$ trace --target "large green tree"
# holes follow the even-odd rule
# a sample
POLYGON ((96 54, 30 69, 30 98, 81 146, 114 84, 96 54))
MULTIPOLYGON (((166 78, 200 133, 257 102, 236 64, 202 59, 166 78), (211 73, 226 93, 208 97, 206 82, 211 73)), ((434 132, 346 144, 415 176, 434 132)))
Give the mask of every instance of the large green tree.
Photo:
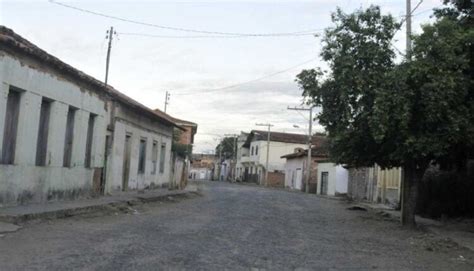
POLYGON ((422 34, 414 37, 413 60, 396 65, 394 61, 395 57, 391 44, 393 37, 399 26, 390 15, 382 15, 378 7, 371 7, 366 10, 359 10, 351 14, 345 14, 339 10, 332 17, 335 26, 326 30, 323 42, 322 58, 329 63, 330 71, 325 73, 317 69, 303 71, 297 76, 297 80, 309 102, 321 106, 322 110, 318 117, 321 124, 327 128, 330 145, 330 154, 335 161, 352 166, 370 166, 376 163, 385 168, 403 166, 404 172, 402 211, 402 224, 410 226, 416 225, 414 217, 416 204, 417 185, 430 163, 442 163, 462 155, 473 146, 473 100, 472 79, 469 75, 470 66, 469 53, 466 49, 472 44, 472 29, 460 26, 459 17, 440 15, 432 25, 424 25, 422 34))

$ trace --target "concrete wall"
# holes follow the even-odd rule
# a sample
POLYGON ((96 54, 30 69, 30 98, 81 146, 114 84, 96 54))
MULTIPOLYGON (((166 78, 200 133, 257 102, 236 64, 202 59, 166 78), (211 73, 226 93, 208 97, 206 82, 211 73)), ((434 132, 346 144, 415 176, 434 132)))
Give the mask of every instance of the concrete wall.
POLYGON ((304 158, 297 158, 293 159, 288 159, 285 164, 285 187, 292 189, 302 190, 303 186, 304 178, 304 173, 303 168, 304 158), (301 174, 298 174, 299 178, 297 178, 297 170, 301 171, 301 174))
POLYGON ((373 167, 369 168, 370 167, 364 167, 360 168, 350 168, 349 171, 348 192, 348 196, 353 200, 366 201, 371 201, 375 197, 376 189, 377 175, 377 171, 375 171, 373 167))
POLYGON ((30 202, 37 202, 55 199, 74 198, 91 193, 92 179, 95 168, 103 167, 104 144, 107 114, 104 100, 94 92, 67 79, 30 59, 13 56, 5 52, 0 52, 0 154, 3 139, 6 104, 8 93, 12 87, 19 88, 21 92, 15 160, 13 165, 0 165, 0 205, 12 205, 30 202), (46 166, 35 166, 36 150, 41 102, 43 97, 52 100, 49 127, 46 166), (72 152, 72 161, 70 169, 63 167, 63 163, 66 122, 68 106, 78 108, 74 124, 74 136, 72 152), (97 115, 94 127, 94 134, 92 148, 91 168, 84 168, 88 120, 91 113, 97 115))
POLYGON ((350 168, 349 173, 348 196, 353 199, 357 200, 381 203, 395 206, 399 203, 401 174, 401 168, 396 168, 383 170, 375 164, 374 167, 354 168, 350 168))
POLYGON ((336 181, 335 194, 347 194, 348 190, 348 174, 349 176, 348 170, 341 166, 342 165, 337 165, 336 168, 336 181))
MULTIPOLYGON (((343 194, 347 193, 348 185, 348 171, 341 166, 333 163, 319 163, 318 168, 318 179, 321 180, 322 172, 328 172, 328 188, 327 195, 334 196, 339 194, 343 194)), ((321 181, 319 181, 317 188, 317 194, 321 194, 321 181)))
POLYGON ((280 172, 269 172, 268 175, 268 180, 267 185, 270 187, 274 187, 283 188, 284 186, 285 178, 285 174, 280 172))

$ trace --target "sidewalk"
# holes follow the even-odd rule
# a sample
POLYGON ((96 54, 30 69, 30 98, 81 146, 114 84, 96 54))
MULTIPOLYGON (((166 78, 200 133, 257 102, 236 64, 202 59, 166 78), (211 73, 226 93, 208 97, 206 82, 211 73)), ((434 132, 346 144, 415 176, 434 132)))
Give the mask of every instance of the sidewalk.
MULTIPOLYGON (((459 245, 474 251, 474 219, 450 220, 443 221, 420 217, 421 216, 416 216, 416 220, 417 224, 425 227, 430 232, 444 239, 449 239, 455 242, 459 245)), ((401 212, 393 209, 385 205, 360 202, 355 202, 351 205, 363 207, 381 212, 386 215, 399 221, 401 217, 401 212)))
POLYGON ((35 219, 51 219, 67 217, 103 210, 112 207, 134 205, 142 203, 159 201, 194 193, 198 191, 192 188, 188 188, 184 190, 174 190, 162 189, 148 190, 143 193, 139 193, 136 191, 122 192, 109 196, 104 196, 96 198, 91 198, 66 201, 60 201, 45 203, 24 205, 0 208, 0 222, 4 222, 0 225, 6 225, 6 222, 16 224, 35 219))

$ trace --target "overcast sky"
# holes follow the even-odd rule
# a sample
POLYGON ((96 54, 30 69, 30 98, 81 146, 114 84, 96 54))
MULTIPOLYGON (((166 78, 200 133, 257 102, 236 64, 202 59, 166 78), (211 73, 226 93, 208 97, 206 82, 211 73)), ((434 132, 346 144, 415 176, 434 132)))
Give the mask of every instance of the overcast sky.
MULTIPOLYGON (((226 38, 216 37, 194 38, 205 34, 185 32, 135 24, 97 16, 60 6, 45 0, 24 0, 12 1, 0 0, 0 22, 48 52, 77 68, 101 80, 104 78, 107 43, 105 39, 107 29, 113 25, 118 34, 113 43, 109 83, 122 92, 151 108, 163 109, 166 89, 172 94, 167 112, 175 117, 195 122, 199 125, 195 141, 194 152, 208 152, 214 150, 219 135, 256 129, 255 122, 269 122, 275 125, 273 129, 277 131, 304 133, 307 122, 305 114, 286 110, 287 106, 298 106, 301 102, 301 92, 294 82, 295 76, 302 69, 325 65, 319 61, 320 40, 311 35, 282 37, 238 37, 226 38), (127 33, 167 36, 168 38, 131 35, 127 33), (239 86, 215 91, 208 91, 233 85, 239 86), (293 128, 294 123, 302 128, 293 128)), ((383 12, 390 13, 400 19, 405 12, 405 0, 325 0, 303 1, 179 1, 57 1, 80 8, 114 16, 151 24, 215 32, 260 33, 281 33, 323 29, 331 25, 330 16, 337 6, 348 12, 374 4, 380 5, 383 12)), ((413 25, 415 33, 420 30, 420 24, 428 22, 432 7, 441 6, 441 0, 424 0, 415 12, 413 25)), ((400 50, 405 50, 404 29, 397 34, 395 46, 400 50)), ((316 122, 316 130, 323 130, 316 122)), ((418 0, 413 0, 413 8, 418 0)))

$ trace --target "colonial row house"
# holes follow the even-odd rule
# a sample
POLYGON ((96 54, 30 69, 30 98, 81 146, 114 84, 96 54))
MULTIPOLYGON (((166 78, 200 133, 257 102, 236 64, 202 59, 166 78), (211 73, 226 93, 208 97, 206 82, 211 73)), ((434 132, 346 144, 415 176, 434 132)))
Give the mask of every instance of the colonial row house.
MULTIPOLYGON (((237 162, 236 175, 240 180, 254 183, 263 184, 265 179, 265 172, 267 169, 269 174, 267 186, 283 187, 285 182, 285 165, 286 159, 281 157, 299 148, 303 149, 307 146, 308 136, 303 134, 286 133, 278 132, 270 132, 268 163, 268 170, 266 167, 267 147, 268 131, 252 130, 247 136, 240 149, 240 154, 238 151, 238 158, 237 162)), ((324 137, 315 135, 312 139, 312 145, 320 145, 324 137)))
POLYGON ((126 96, 110 86, 76 69, 44 51, 6 27, 0 26, 0 205, 12 205, 61 199, 72 199, 85 196, 115 193, 124 190, 167 186, 171 175, 170 166, 172 135, 175 128, 182 129, 171 117, 160 111, 154 111, 126 96))

